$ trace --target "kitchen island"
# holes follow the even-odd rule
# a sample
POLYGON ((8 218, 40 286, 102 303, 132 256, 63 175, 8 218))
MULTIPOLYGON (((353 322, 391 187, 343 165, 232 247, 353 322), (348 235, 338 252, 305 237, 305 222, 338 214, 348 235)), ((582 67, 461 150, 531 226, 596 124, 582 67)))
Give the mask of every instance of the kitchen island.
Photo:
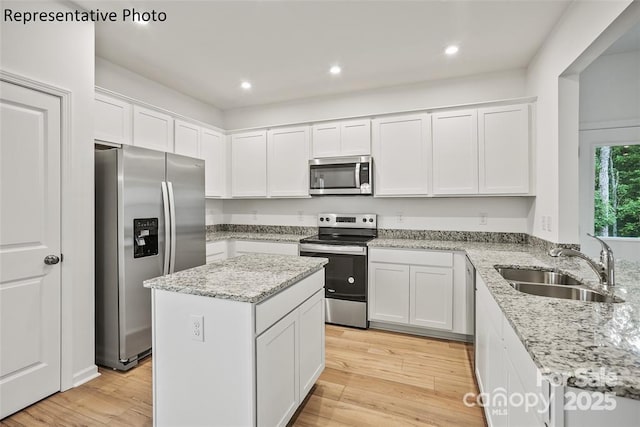
POLYGON ((286 425, 317 379, 324 368, 324 266, 327 259, 280 255, 250 254, 206 265, 145 281, 144 286, 152 289, 154 366, 153 371, 153 403, 154 425, 218 425, 267 426, 286 425))

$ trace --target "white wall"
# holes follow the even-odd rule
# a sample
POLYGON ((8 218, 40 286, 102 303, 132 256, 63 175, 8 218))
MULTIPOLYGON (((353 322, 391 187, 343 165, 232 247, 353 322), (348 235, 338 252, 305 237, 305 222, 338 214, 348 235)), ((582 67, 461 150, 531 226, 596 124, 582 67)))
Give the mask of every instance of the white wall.
POLYGON ((317 226, 316 217, 318 213, 325 212, 350 213, 377 213, 380 228, 474 231, 514 232, 527 233, 527 217, 533 198, 527 197, 432 198, 384 198, 362 197, 328 197, 304 199, 243 200, 224 200, 224 222, 235 224, 317 226), (480 213, 486 213, 488 217, 487 225, 480 225, 480 213))
POLYGON ((588 66, 580 75, 580 125, 581 129, 602 125, 607 121, 610 125, 635 123, 640 125, 640 50, 628 52, 601 56, 588 66))
POLYGON ((624 10, 632 2, 628 0, 620 1, 576 1, 571 4, 551 33, 527 69, 526 86, 526 95, 537 96, 536 151, 537 155, 536 186, 537 197, 530 217, 533 235, 556 242, 578 243, 578 223, 577 204, 574 196, 578 193, 577 170, 577 134, 578 130, 577 115, 571 111, 578 107, 569 101, 560 104, 561 85, 564 94, 577 94, 572 79, 560 82, 559 78, 624 10), (551 229, 542 229, 542 216, 551 217, 551 229), (576 134, 575 138, 571 137, 566 140, 563 136, 576 134), (561 143, 570 145, 561 147, 561 143))
POLYGON ((222 111, 210 105, 190 97, 184 94, 99 57, 95 57, 95 81, 96 85, 167 110, 222 128, 223 126, 222 111))
POLYGON ((224 111, 225 128, 229 130, 292 123, 298 123, 361 115, 373 115, 408 110, 421 109, 522 97, 525 95, 525 70, 511 70, 502 72, 485 74, 468 77, 434 81, 402 86, 282 103, 229 110, 224 111))
POLYGON ((205 210, 205 224, 210 225, 220 224, 224 223, 223 210, 223 201, 218 199, 206 199, 205 210))
MULTIPOLYGON (((71 91, 71 144, 69 157, 63 159, 64 170, 71 175, 72 189, 63 188, 63 194, 70 190, 71 197, 63 200, 62 235, 63 261, 63 299, 62 326, 63 330, 62 387, 67 388, 74 384, 85 380, 97 373, 94 361, 94 238, 93 128, 94 68, 94 23, 32 23, 25 25, 18 23, 4 23, 0 26, 2 61, 0 65, 4 70, 71 91), (69 297, 71 308, 65 305, 65 297, 69 297), (65 346, 70 346, 70 351, 64 352, 65 346)), ((68 6, 54 2, 15 2, 3 1, 3 7, 18 10, 44 11, 69 10, 68 6)))

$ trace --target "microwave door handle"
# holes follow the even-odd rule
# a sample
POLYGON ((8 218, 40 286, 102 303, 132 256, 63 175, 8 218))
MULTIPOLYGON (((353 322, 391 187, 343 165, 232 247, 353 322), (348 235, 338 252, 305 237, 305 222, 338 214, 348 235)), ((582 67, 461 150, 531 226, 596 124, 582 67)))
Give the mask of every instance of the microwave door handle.
POLYGON ((355 165, 355 187, 356 189, 360 189, 361 185, 360 180, 360 169, 361 163, 359 162, 358 161, 355 165))

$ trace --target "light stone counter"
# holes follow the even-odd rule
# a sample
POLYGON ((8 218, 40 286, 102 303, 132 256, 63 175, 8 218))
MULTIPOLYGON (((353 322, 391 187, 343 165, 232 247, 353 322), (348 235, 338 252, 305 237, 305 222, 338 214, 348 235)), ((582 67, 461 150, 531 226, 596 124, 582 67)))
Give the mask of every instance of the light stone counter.
POLYGON ((248 254, 222 261, 218 261, 172 274, 144 281, 144 287, 188 294, 245 302, 258 303, 288 287, 319 270, 329 261, 325 258, 292 256, 288 255, 256 254, 248 254))

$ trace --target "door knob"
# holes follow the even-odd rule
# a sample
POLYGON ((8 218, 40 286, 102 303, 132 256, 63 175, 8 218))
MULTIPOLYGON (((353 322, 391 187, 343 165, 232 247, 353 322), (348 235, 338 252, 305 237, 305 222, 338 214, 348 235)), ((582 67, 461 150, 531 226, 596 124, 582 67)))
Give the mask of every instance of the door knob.
POLYGON ((44 258, 44 263, 47 265, 54 265, 58 263, 59 263, 60 259, 58 256, 54 255, 49 255, 44 258))

